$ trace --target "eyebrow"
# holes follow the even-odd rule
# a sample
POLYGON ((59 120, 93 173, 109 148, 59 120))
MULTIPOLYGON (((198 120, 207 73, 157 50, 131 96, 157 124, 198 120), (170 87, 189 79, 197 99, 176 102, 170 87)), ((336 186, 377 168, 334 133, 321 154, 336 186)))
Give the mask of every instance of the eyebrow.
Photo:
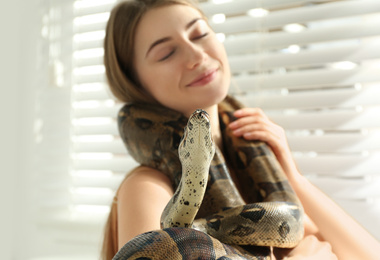
MULTIPOLYGON (((156 46, 163 43, 171 40, 173 38, 169 37, 165 37, 160 39, 159 39, 152 43, 149 48, 146 54, 146 57, 152 49, 156 46)), ((186 31, 187 30, 198 21, 201 20, 203 20, 203 18, 196 18, 192 20, 185 26, 186 31)))

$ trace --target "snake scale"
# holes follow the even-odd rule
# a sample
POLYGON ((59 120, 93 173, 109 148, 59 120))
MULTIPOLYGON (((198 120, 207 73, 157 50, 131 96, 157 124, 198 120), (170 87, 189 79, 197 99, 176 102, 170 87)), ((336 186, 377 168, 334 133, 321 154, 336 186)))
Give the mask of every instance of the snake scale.
POLYGON ((162 229, 141 234, 124 245, 114 257, 115 259, 270 259, 270 247, 290 248, 296 246, 303 236, 303 209, 273 153, 265 143, 257 141, 252 142, 233 136, 227 125, 234 120, 233 111, 243 106, 229 95, 219 106, 219 115, 223 140, 223 152, 217 147, 213 145, 208 114, 202 110, 196 110, 189 119, 177 112, 158 106, 127 104, 120 110, 118 120, 120 134, 131 156, 141 164, 158 169, 171 179, 175 193, 162 214, 161 221, 162 229), (232 171, 237 176, 238 188, 231 176, 232 171))

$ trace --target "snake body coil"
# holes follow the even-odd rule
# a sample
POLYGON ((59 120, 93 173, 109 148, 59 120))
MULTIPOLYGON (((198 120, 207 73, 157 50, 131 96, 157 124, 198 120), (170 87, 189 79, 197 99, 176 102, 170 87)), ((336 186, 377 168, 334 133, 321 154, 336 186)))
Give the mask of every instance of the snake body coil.
POLYGON ((273 153, 264 142, 251 142, 233 136, 227 126, 229 122, 234 121, 233 111, 241 106, 228 97, 219 107, 225 154, 229 161, 230 165, 225 164, 223 153, 212 142, 209 118, 205 111, 198 110, 187 120, 171 110, 166 119, 161 111, 133 106, 126 106, 121 111, 119 125, 122 138, 126 142, 129 152, 141 163, 158 169, 172 177, 176 188, 175 194, 167 205, 161 216, 161 225, 163 229, 142 234, 129 242, 118 252, 114 259, 270 259, 270 247, 292 248, 303 238, 303 209, 273 153), (233 168, 239 179, 240 189, 246 196, 242 198, 229 173, 229 168, 233 168), (142 131, 126 132, 126 129, 142 129, 149 134, 141 136, 142 131), (151 132, 157 132, 158 139, 151 137, 151 132), (145 140, 137 145, 135 140, 145 140), (152 150, 146 143, 154 144, 152 150), (185 129, 182 134, 180 125, 185 129), (153 156, 146 156, 151 152, 153 156))

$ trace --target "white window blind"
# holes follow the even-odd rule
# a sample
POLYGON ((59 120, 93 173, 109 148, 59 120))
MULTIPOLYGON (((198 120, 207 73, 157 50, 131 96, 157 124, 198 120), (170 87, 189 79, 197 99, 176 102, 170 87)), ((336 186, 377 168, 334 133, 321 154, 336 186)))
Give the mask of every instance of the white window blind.
MULTIPOLYGON (((342 206, 376 237, 380 239, 380 137, 380 17, 380 2, 375 0, 264 0, 213 0, 199 3, 227 50, 233 74, 231 92, 248 106, 263 108, 272 120, 283 126, 286 130, 293 153, 301 172, 342 206)), ((111 96, 105 81, 103 61, 103 43, 105 23, 116 0, 45 0, 44 25, 42 33, 44 37, 44 50, 48 58, 44 67, 51 76, 40 96, 40 117, 35 124, 40 133, 37 168, 41 170, 37 222, 50 246, 48 253, 59 256, 68 255, 67 259, 74 259, 73 254, 85 259, 97 259, 101 241, 103 226, 115 191, 127 172, 137 165, 127 152, 118 134, 116 119, 117 112, 122 105, 111 96)))

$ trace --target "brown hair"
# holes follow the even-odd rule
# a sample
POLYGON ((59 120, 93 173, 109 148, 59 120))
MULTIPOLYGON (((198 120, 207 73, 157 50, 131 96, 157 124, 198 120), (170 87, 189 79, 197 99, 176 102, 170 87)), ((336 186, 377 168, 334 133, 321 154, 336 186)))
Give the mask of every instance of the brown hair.
MULTIPOLYGON (((123 0, 112 9, 106 28, 106 34, 104 42, 104 61, 108 83, 112 93, 119 101, 127 103, 146 103, 153 104, 158 102, 147 92, 146 92, 140 83, 133 66, 134 39, 136 30, 140 20, 147 11, 159 7, 174 4, 180 4, 190 6, 198 10, 204 17, 204 14, 198 9, 196 0, 123 0)), ((117 219, 117 202, 113 202, 110 213, 104 229, 104 236, 101 255, 101 260, 111 260, 118 250, 117 219)))
POLYGON ((133 66, 134 41, 136 29, 140 20, 147 11, 155 8, 167 5, 176 4, 188 5, 202 12, 198 9, 196 0, 124 0, 115 6, 111 12, 106 28, 106 34, 104 42, 104 61, 108 83, 112 93, 119 101, 127 103, 131 102, 136 103, 158 103, 149 93, 147 93, 140 83, 133 66))

